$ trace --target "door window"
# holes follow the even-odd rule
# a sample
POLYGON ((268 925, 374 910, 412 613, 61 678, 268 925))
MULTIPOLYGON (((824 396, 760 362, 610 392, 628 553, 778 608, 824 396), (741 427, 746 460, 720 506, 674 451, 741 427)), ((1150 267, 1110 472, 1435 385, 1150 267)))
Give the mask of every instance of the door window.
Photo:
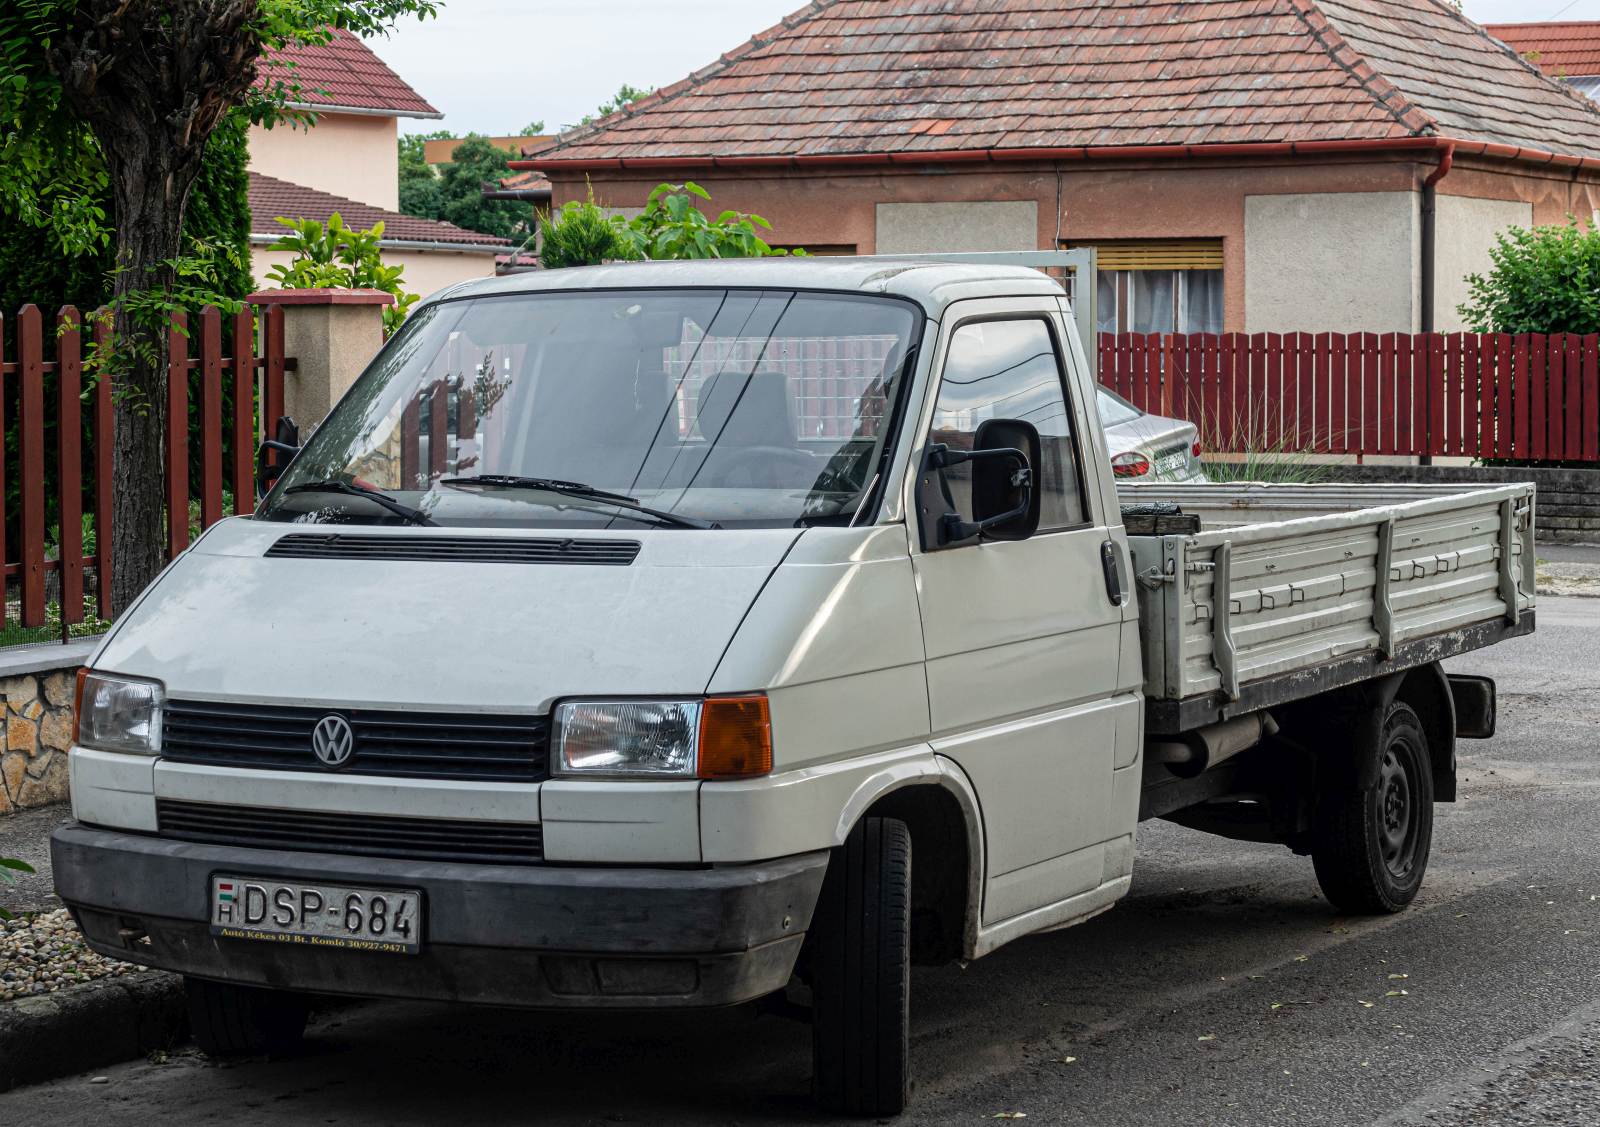
MULTIPOLYGON (((929 440, 962 450, 972 450, 978 425, 989 419, 1013 419, 1029 422, 1038 429, 1041 440, 1041 465, 1035 467, 1035 486, 1041 498, 1040 532, 1081 525, 1087 521, 1079 464, 1054 336, 1042 318, 967 323, 952 335, 929 440)), ((971 462, 944 470, 958 513, 971 516, 971 462)))

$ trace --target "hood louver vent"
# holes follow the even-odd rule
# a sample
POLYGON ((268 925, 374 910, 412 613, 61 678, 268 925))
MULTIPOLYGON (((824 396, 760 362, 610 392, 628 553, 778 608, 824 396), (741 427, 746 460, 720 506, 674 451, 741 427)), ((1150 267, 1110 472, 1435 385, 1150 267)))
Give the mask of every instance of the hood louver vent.
POLYGON ((292 534, 280 538, 265 554, 267 558, 497 563, 512 564, 559 564, 627 566, 634 562, 642 546, 638 541, 622 540, 404 535, 292 534))

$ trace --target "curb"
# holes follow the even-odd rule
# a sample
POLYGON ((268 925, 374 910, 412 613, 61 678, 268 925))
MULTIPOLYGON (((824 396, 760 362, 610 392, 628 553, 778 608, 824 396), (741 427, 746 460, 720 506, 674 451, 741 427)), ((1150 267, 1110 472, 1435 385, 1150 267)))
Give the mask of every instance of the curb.
POLYGON ((154 1050, 174 1047, 187 1037, 187 1015, 181 977, 161 971, 144 971, 0 1004, 0 1092, 143 1056, 154 1050))

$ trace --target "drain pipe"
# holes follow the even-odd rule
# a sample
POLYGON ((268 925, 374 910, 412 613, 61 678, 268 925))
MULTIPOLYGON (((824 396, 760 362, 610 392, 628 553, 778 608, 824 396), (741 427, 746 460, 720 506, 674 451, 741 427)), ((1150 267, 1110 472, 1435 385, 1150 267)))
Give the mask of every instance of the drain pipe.
MULTIPOLYGON (((1420 328, 1423 333, 1435 332, 1437 217, 1437 201, 1436 186, 1451 172, 1456 147, 1454 142, 1446 142, 1438 165, 1422 184, 1421 224, 1420 299, 1421 303, 1420 328)), ((1419 455, 1419 465, 1432 465, 1432 455, 1419 455)))
POLYGON ((1453 141, 1445 144, 1438 167, 1424 180, 1422 187, 1421 306, 1421 332, 1433 332, 1435 326, 1434 305, 1436 289, 1437 185, 1451 172, 1456 147, 1453 141))

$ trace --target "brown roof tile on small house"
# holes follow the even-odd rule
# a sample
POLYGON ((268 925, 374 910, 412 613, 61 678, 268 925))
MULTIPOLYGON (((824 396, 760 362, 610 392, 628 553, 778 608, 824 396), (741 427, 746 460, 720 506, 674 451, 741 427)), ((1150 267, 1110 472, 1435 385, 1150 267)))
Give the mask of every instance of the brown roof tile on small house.
POLYGON ((261 62, 257 88, 279 80, 290 88, 290 104, 327 109, 339 108, 397 116, 436 118, 444 116, 385 64, 360 38, 348 31, 336 28, 329 43, 287 47, 261 62))
POLYGON ((1600 21, 1552 21, 1546 22, 1495 24, 1485 25, 1485 30, 1539 67, 1544 73, 1553 77, 1600 77, 1600 21))
POLYGON ((288 229, 274 221, 279 217, 325 221, 337 211, 347 226, 361 230, 370 229, 381 220, 384 224, 383 242, 459 245, 462 250, 494 250, 511 245, 510 240, 464 229, 452 224, 398 213, 253 172, 250 176, 249 198, 252 214, 252 238, 259 242, 265 237, 280 238, 288 229))
POLYGON ((1435 146, 1449 139, 1497 156, 1549 160, 1549 154, 1600 160, 1600 110, 1546 77, 1440 0, 945 0, 818 0, 702 70, 586 128, 571 132, 526 163, 546 170, 794 161, 987 159, 1222 152, 1222 146, 1336 147, 1342 145, 1435 146))

